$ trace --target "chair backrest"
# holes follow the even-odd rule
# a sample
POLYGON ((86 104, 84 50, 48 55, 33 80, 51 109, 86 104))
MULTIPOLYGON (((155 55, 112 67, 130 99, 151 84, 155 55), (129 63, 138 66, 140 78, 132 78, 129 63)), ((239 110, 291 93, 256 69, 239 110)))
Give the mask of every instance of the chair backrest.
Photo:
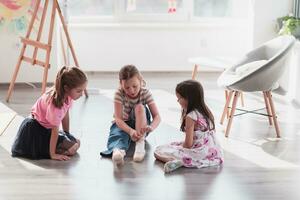
POLYGON ((295 39, 293 36, 286 35, 284 36, 280 36, 265 43, 259 47, 253 50, 248 53, 238 62, 233 66, 223 73, 231 73, 239 66, 251 62, 259 60, 267 60, 266 63, 256 70, 251 72, 243 77, 239 80, 237 80, 226 87, 236 90, 247 91, 268 91, 276 88, 274 88, 284 71, 286 66, 285 62, 293 46, 295 39))

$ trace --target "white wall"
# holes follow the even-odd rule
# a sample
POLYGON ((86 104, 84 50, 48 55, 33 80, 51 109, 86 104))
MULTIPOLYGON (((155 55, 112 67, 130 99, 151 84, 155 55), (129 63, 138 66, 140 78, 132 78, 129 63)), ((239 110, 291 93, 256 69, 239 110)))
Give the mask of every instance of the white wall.
POLYGON ((118 71, 124 64, 135 64, 143 71, 149 71, 153 70, 158 71, 184 71, 191 70, 192 66, 187 61, 189 57, 210 55, 219 56, 234 56, 242 53, 249 49, 249 44, 247 33, 249 31, 246 24, 240 24, 236 25, 230 24, 209 25, 201 24, 179 24, 174 25, 170 24, 127 24, 125 25, 115 24, 110 26, 92 25, 93 26, 70 25, 70 30, 74 44, 79 60, 80 65, 83 69, 93 71, 118 71))
MULTIPOLYGON (((265 42, 277 36, 278 29, 277 24, 277 18, 287 15, 292 12, 293 0, 252 0, 253 15, 252 18, 252 44, 254 48, 265 42)), ((279 83, 282 89, 287 92, 289 88, 289 69, 288 67, 279 81, 279 83)))
POLYGON ((276 22, 277 18, 284 16, 292 12, 292 10, 293 0, 251 0, 252 4, 253 12, 253 23, 252 27, 253 27, 252 33, 253 37, 253 47, 256 47, 261 44, 277 36, 277 32, 278 30, 276 22))
POLYGON ((291 56, 290 63, 290 67, 287 81, 289 84, 287 96, 289 100, 296 101, 299 105, 300 103, 300 86, 299 88, 300 82, 300 68, 299 70, 300 62, 300 41, 297 41, 295 45, 291 56))

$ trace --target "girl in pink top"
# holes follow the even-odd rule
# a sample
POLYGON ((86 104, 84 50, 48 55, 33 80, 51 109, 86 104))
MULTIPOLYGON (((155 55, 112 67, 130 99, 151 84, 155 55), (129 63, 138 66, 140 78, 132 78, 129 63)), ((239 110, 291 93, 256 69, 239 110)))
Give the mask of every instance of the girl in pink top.
POLYGON ((22 123, 17 134, 16 138, 12 147, 12 156, 17 157, 23 157, 33 159, 41 159, 68 160, 76 153, 80 145, 80 141, 69 133, 69 110, 72 105, 73 100, 80 98, 87 85, 87 77, 78 67, 64 67, 57 74, 54 87, 42 95, 36 102, 32 108, 30 117, 26 118, 22 123), (62 124, 63 132, 59 130, 60 124, 62 124))

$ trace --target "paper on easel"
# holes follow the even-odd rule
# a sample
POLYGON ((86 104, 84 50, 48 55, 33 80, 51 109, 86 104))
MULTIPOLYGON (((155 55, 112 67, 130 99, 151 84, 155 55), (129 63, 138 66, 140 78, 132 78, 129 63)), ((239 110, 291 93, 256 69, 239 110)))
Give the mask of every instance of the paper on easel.
POLYGON ((136 10, 136 0, 127 0, 127 12, 131 12, 136 10))

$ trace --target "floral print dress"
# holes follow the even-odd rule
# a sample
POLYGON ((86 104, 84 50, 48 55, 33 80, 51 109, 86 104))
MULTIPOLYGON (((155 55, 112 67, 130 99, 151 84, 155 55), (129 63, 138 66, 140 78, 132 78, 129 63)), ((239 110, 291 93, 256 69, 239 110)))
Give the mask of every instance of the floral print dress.
POLYGON ((156 148, 155 153, 159 156, 165 158, 173 158, 177 160, 181 160, 184 167, 195 167, 200 168, 219 165, 223 163, 224 159, 223 158, 223 154, 220 146, 216 138, 215 134, 215 130, 208 130, 208 124, 203 116, 199 112, 195 110, 186 115, 195 121, 195 129, 193 139, 193 146, 189 149, 182 146, 183 142, 173 142, 170 144, 159 146, 156 148))

